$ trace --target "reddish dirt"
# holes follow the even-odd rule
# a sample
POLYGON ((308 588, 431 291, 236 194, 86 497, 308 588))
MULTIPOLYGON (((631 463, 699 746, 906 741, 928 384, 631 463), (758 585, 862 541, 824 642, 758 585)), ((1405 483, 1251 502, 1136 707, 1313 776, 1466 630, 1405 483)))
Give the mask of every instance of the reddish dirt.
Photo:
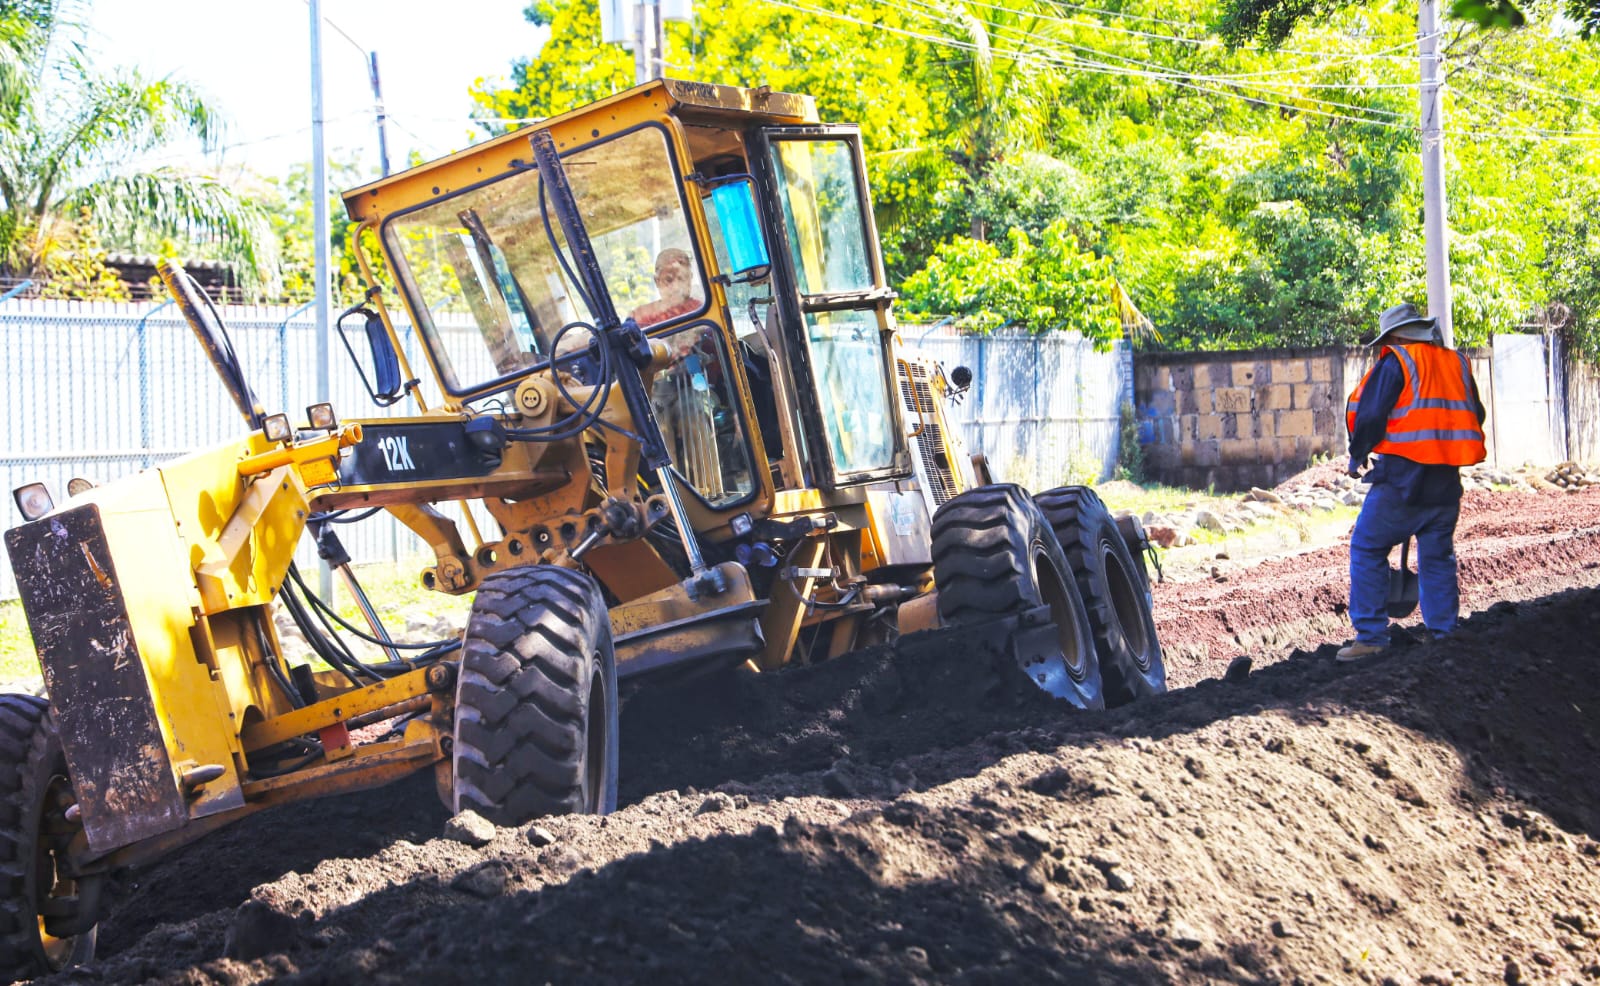
POLYGON ((1154 597, 1174 687, 1170 694, 1110 712, 1078 713, 1012 682, 989 642, 972 634, 927 634, 800 673, 741 675, 635 696, 624 710, 623 809, 612 816, 550 819, 471 846, 449 839, 429 778, 258 816, 126 878, 102 934, 101 960, 55 981, 226 983, 640 982, 1559 983, 1600 980, 1600 607, 1600 490, 1577 494, 1469 493, 1458 542, 1468 621, 1448 641, 1411 644, 1404 634, 1388 656, 1345 667, 1331 658, 1344 636, 1345 552, 1336 546, 1157 586, 1154 597), (1250 654, 1255 670, 1223 676, 1237 654, 1250 654))

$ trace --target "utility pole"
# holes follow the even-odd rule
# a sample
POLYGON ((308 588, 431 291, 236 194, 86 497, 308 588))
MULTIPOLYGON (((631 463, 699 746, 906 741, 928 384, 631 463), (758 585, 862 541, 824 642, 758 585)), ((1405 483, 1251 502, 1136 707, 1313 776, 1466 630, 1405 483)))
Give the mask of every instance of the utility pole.
POLYGON ((381 172, 382 177, 389 177, 390 171, 386 135, 386 113, 383 101, 378 67, 377 52, 369 52, 369 78, 374 97, 378 135, 381 172))
MULTIPOLYGON (((330 266, 329 257, 330 223, 327 196, 327 176, 324 127, 321 30, 322 26, 321 0, 308 0, 310 11, 310 45, 312 108, 312 183, 315 262, 314 279, 315 343, 316 356, 315 387, 316 401, 327 401, 331 394, 330 333, 331 308, 330 299, 330 266)), ((331 574, 325 562, 320 567, 319 589, 323 599, 331 600, 332 592, 331 574)))
POLYGON ((636 61, 636 84, 664 77, 664 27, 659 5, 655 2, 644 2, 639 5, 637 22, 639 31, 636 61))
POLYGON ((1453 328, 1444 170, 1442 89, 1438 45, 1439 29, 1438 0, 1420 0, 1418 25, 1420 75, 1420 127, 1424 212, 1424 244, 1429 314, 1438 318, 1445 345, 1453 347, 1453 328))
POLYGON ((692 0, 600 0, 601 42, 625 45, 633 50, 635 65, 635 85, 666 76, 664 25, 667 21, 693 22, 692 0))

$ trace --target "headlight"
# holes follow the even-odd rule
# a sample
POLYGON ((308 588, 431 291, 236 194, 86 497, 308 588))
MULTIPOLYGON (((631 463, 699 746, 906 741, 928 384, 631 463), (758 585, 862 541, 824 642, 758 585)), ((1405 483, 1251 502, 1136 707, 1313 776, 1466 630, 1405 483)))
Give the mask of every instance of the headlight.
POLYGON ((67 485, 67 490, 69 497, 75 497, 92 489, 97 485, 94 482, 86 478, 80 477, 75 477, 70 479, 67 485))
POLYGON ((14 500, 26 521, 34 521, 54 510, 53 498, 45 484, 40 481, 19 487, 13 491, 14 500))
POLYGON ((290 440, 292 433, 290 423, 286 414, 279 413, 265 418, 263 422, 263 429, 265 436, 269 441, 280 443, 290 440))
POLYGON ((331 403, 318 403, 307 407, 307 417, 311 428, 315 430, 324 430, 331 431, 337 429, 338 423, 331 403))

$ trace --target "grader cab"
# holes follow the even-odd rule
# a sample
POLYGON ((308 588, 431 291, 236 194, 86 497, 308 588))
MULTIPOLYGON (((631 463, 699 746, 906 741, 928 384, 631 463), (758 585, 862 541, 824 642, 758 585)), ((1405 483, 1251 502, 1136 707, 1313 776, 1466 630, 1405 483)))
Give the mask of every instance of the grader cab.
POLYGON ((248 425, 240 440, 73 495, 57 506, 37 487, 17 491, 27 521, 5 535, 50 697, 0 696, 0 905, 0 971, 19 977, 59 968, 91 953, 103 881, 114 868, 154 858, 263 808, 432 771, 445 804, 509 825, 556 812, 610 812, 617 802, 619 692, 720 669, 781 670, 940 625, 981 625, 1015 657, 1012 673, 1081 708, 1121 703, 1165 688, 1136 523, 1119 526, 1089 488, 1068 486, 1040 494, 989 482, 981 457, 966 453, 944 413, 964 375, 899 349, 856 128, 821 124, 807 96, 661 80, 345 194, 371 290, 339 323, 373 399, 412 413, 341 422, 322 404, 296 425, 260 406, 213 309, 178 267, 162 273, 248 425), (462 638, 404 651, 374 621, 367 636, 387 658, 358 661, 292 561, 307 527, 343 573, 334 525, 386 510, 432 549, 423 585, 474 599, 462 638), (288 653, 270 618, 275 605, 293 614, 313 652, 288 653), (415 332, 425 366, 412 367, 402 339, 415 332))

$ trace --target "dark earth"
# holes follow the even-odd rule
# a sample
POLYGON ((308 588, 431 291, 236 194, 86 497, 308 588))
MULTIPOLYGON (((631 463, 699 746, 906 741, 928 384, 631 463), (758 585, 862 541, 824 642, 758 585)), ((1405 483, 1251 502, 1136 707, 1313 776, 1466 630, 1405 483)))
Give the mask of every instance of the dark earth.
POLYGON ((609 817, 558 817, 513 830, 447 816, 427 774, 383 789, 261 814, 122 879, 95 963, 48 981, 87 983, 724 983, 1570 983, 1600 978, 1600 491, 1468 493, 1458 536, 1465 623, 1450 639, 1425 643, 1403 628, 1388 654, 1349 666, 1332 659, 1345 637, 1346 548, 1338 543, 1284 558, 1220 561, 1156 585, 1154 600, 1172 691, 1113 712, 1077 712, 1015 682, 989 641, 969 633, 923 634, 814 668, 763 676, 742 673, 633 696, 623 710, 622 809, 609 817))

